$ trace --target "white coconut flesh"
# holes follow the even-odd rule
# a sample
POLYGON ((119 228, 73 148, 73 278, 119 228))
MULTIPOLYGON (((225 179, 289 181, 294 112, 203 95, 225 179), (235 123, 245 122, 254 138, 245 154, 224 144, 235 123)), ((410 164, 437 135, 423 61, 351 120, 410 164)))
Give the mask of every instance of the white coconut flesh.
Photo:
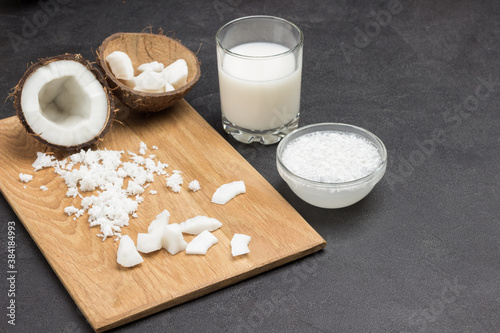
POLYGON ((68 60, 61 60, 52 62, 39 68, 27 78, 22 90, 21 105, 26 121, 33 131, 43 139, 52 144, 63 146, 73 146, 88 142, 97 136, 106 125, 108 118, 108 100, 105 90, 94 74, 79 62, 68 60))

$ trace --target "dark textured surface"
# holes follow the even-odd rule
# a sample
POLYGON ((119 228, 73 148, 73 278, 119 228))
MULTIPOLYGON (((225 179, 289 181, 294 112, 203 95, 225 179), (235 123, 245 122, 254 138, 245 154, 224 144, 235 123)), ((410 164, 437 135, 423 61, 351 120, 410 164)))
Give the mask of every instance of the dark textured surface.
MULTIPOLYGON (((161 27, 197 53, 202 65, 202 78, 185 99, 224 137, 221 126, 214 37, 219 26, 236 17, 257 14, 275 15, 291 20, 304 30, 305 38, 301 125, 326 121, 345 122, 363 127, 377 134, 386 143, 390 160, 386 177, 364 201, 339 211, 314 208, 298 199, 280 178, 275 167, 275 146, 242 145, 227 139, 304 217, 329 243, 324 251, 199 299, 118 328, 115 332, 282 332, 497 332, 500 328, 500 146, 500 2, 496 1, 326 1, 245 1, 231 0, 199 1, 62 1, 44 21, 40 4, 35 1, 7 1, 0 4, 0 98, 2 102, 26 69, 26 64, 40 58, 68 52, 77 52, 92 60, 92 53, 107 36, 119 31, 139 32, 146 26, 161 27), (394 14, 379 17, 382 27, 371 14, 389 8, 394 14), (32 19, 40 19, 38 31, 22 28, 32 19), (359 30, 370 35, 364 39, 359 30)), ((92 330, 4 198, 0 196, 0 327, 1 332, 88 332, 92 330), (7 221, 15 221, 17 242, 16 327, 7 324, 7 221)), ((0 105, 2 119, 15 114, 11 102, 0 105)))

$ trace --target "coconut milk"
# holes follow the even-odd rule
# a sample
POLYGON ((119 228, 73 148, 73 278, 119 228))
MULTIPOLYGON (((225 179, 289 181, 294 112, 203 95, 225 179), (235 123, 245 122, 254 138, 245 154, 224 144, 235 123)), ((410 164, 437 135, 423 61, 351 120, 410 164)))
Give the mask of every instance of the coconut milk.
POLYGON ((238 45, 225 54, 221 60, 222 66, 219 66, 219 75, 220 93, 222 113, 225 118, 236 126, 249 130, 260 131, 278 128, 292 121, 299 114, 301 82, 301 61, 296 61, 294 53, 286 53, 290 49, 277 43, 259 42, 238 45))

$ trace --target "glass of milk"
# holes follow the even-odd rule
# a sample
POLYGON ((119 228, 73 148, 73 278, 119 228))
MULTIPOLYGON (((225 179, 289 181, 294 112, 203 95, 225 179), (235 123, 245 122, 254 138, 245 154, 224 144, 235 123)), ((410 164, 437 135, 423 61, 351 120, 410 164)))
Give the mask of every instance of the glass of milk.
POLYGON ((218 70, 223 129, 237 140, 244 143, 259 142, 263 144, 277 143, 284 136, 298 127, 300 104, 303 41, 302 31, 294 24, 278 17, 266 16, 250 16, 234 20, 221 27, 216 35, 218 70))

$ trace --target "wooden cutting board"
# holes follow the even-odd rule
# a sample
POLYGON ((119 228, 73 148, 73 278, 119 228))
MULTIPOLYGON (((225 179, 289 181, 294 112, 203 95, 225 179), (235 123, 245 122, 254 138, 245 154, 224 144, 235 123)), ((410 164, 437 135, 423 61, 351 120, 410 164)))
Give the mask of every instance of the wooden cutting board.
MULTIPOLYGON (((144 192, 144 202, 138 206, 138 218, 132 218, 129 226, 122 229, 122 234, 129 234, 135 243, 138 232, 147 232, 148 225, 164 208, 171 212, 170 224, 180 222, 196 215, 204 215, 216 218, 223 223, 223 227, 213 233, 220 241, 208 251, 206 256, 179 254, 172 256, 165 250, 143 255, 144 263, 127 270, 116 263, 117 242, 110 238, 104 241, 97 237, 99 227, 90 228, 85 214, 77 220, 64 214, 64 208, 71 205, 80 206, 80 199, 66 198, 66 186, 52 168, 34 172, 32 166, 37 152, 47 150, 26 133, 15 116, 0 121, 0 189, 59 278, 95 331, 101 332, 196 298, 319 250, 325 246, 325 242, 279 193, 183 99, 167 112, 148 115, 131 115, 121 123, 115 122, 111 131, 97 148, 138 152, 140 142, 144 141, 149 147, 158 146, 158 150, 148 150, 147 154, 155 154, 159 160, 170 165, 167 172, 177 169, 183 172, 184 185, 181 193, 175 193, 165 186, 165 177, 155 176, 155 182, 144 192), (238 196, 224 206, 211 203, 211 195, 221 184, 243 179, 248 192, 238 196), (235 232, 251 235, 250 253, 239 257, 231 257, 230 241, 235 232), (200 182, 202 189, 197 192, 187 191, 187 184, 194 178, 200 182), (19 181, 19 173, 33 174, 33 180, 26 184, 19 181), (151 189, 158 191, 156 195, 148 194, 151 189), (48 191, 41 191, 40 185, 48 187, 48 191)), ((190 241, 194 237, 185 235, 185 240, 190 241)))

